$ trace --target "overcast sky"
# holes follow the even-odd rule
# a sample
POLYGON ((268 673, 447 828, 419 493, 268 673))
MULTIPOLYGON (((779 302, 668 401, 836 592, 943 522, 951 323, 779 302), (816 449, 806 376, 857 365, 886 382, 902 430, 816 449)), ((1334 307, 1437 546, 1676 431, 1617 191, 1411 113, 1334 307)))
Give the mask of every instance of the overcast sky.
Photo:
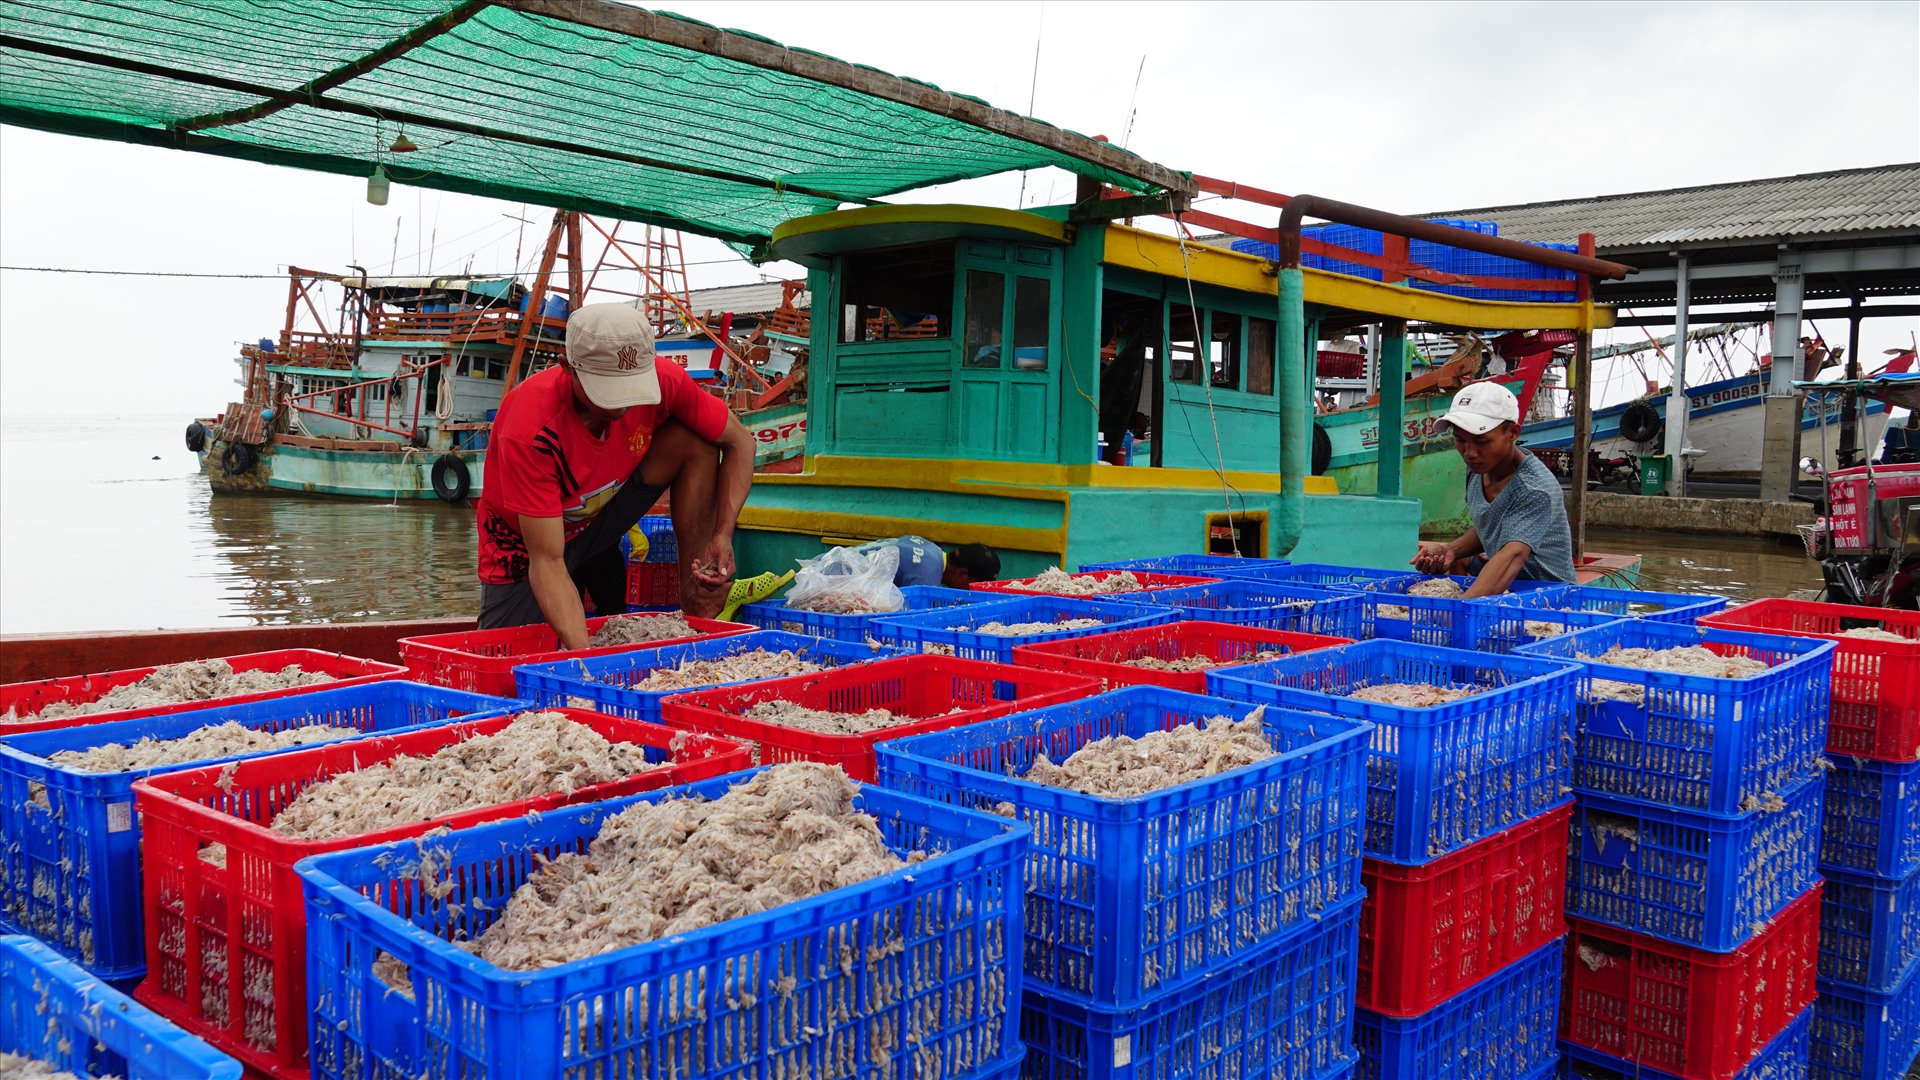
MULTIPOLYGON (((1104 134, 1157 162, 1194 172, 1412 213, 1713 183, 1920 160, 1920 3, 1209 4, 1205 3, 746 3, 679 0, 675 11, 974 95, 1033 115, 1087 134, 1104 134)), ((367 205, 362 180, 0 127, 0 265, 273 275, 290 265, 341 271, 355 261, 377 272, 505 271, 536 257, 549 211, 395 185, 387 207, 367 205)), ((234 396, 234 343, 279 332, 285 281, 132 278, 8 271, 0 274, 0 412, 17 415, 215 414, 234 396)), ((756 280, 761 273, 715 243, 688 239, 694 287, 756 280)), ((1021 196, 1018 176, 912 196, 1013 205, 1021 196)), ((1907 339, 1920 320, 1869 322, 1865 354, 1907 339)), ((1072 186, 1060 173, 1028 177, 1026 203, 1064 202, 1072 186)))

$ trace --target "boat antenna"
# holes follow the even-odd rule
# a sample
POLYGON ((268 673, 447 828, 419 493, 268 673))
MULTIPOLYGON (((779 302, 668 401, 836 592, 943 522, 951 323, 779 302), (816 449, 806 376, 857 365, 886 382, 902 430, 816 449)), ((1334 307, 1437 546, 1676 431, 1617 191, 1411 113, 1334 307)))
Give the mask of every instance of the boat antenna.
MULTIPOLYGON (((1033 115, 1037 100, 1037 81, 1044 27, 1045 0, 1041 0, 1039 11, 1039 24, 1036 30, 1036 41, 1030 81, 1030 93, 1027 114, 1030 118, 1033 115)), ((1017 206, 1023 208, 1025 204, 1025 193, 1028 175, 1028 170, 1023 170, 1021 176, 1021 186, 1017 206)))
POLYGON ((397 263, 397 251, 400 234, 402 219, 400 215, 396 215, 396 223, 392 246, 388 274, 394 274, 397 263))
POLYGON ((1123 150, 1127 148, 1137 115, 1137 106, 1138 92, 1144 72, 1144 66, 1147 54, 1143 53, 1136 72, 1136 79, 1130 99, 1127 119, 1125 124, 1121 146, 1123 150))

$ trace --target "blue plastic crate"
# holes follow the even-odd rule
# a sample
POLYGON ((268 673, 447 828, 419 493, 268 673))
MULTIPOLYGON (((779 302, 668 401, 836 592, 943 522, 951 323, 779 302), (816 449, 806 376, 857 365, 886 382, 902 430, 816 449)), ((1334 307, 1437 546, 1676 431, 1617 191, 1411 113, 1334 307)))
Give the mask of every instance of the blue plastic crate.
POLYGON ((648 551, 643 561, 657 563, 678 563, 677 538, 669 515, 650 515, 642 516, 639 523, 648 542, 648 551))
POLYGON ((1920 1055, 1920 963, 1908 968, 1895 990, 1885 992, 1868 991, 1826 978, 1818 981, 1819 996, 1814 1003, 1809 1075, 1812 1080, 1884 1080, 1912 1076, 1911 1067, 1920 1055))
POLYGON ((1567 736, 1571 724, 1575 670, 1568 665, 1375 640, 1207 673, 1209 695, 1363 718, 1376 724, 1368 757, 1366 854, 1401 864, 1422 864, 1545 812, 1566 800, 1569 771, 1567 736), (1449 704, 1428 708, 1404 708, 1349 698, 1351 691, 1382 683, 1422 683, 1442 687, 1477 687, 1479 692, 1449 704))
MULTIPOLYGON (((1804 1080, 1807 1076, 1813 1009, 1810 1005, 1759 1052, 1732 1080, 1804 1080)), ((1562 1039, 1558 1045, 1562 1056, 1558 1075, 1563 1080, 1684 1080, 1679 1077, 1600 1052, 1562 1039)))
POLYGON ((835 1076, 971 1076, 1003 1064, 1016 1048, 1013 1015, 1020 999, 1021 872, 1028 826, 863 785, 854 806, 877 817, 883 839, 896 853, 927 852, 931 857, 896 872, 757 914, 537 971, 505 971, 451 944, 479 937, 547 857, 585 851, 605 819, 633 805, 689 796, 718 797, 753 773, 735 775, 419 839, 307 858, 296 865, 307 900, 311 999, 310 1068, 316 1080, 366 1075, 438 1078, 548 1076, 835 1076), (412 994, 394 992, 371 972, 383 953, 408 966, 412 994), (420 891, 423 866, 449 890, 438 898, 420 891))
POLYGON ((1146 604, 1035 595, 968 606, 963 612, 949 610, 882 618, 872 623, 872 633, 882 642, 914 652, 934 652, 1011 664, 1015 646, 1179 621, 1179 609, 1146 604), (1010 625, 1039 622, 1059 622, 1094 618, 1100 625, 1019 635, 982 634, 970 628, 994 621, 1010 625))
POLYGON ((1557 1018, 1561 984, 1562 937, 1541 947, 1438 1006, 1412 1018, 1397 1018, 1357 1009, 1354 1038, 1362 1059, 1355 1080, 1467 1080, 1532 1077, 1551 1070, 1557 1060, 1557 1018))
MULTIPOLYGON (((1409 261, 1442 272, 1451 272, 1463 250, 1452 245, 1414 238, 1409 240, 1409 261)), ((1444 225, 1480 235, 1498 236, 1498 226, 1496 222, 1455 219, 1426 219, 1435 224, 1444 225)))
POLYGON ((1799 780, 1821 770, 1834 643, 1816 639, 1741 632, 1623 618, 1590 629, 1520 647, 1517 654, 1580 664, 1580 716, 1575 733, 1573 785, 1577 790, 1723 814, 1752 809, 1799 780), (1661 649, 1700 645, 1722 655, 1747 657, 1768 664, 1771 669, 1746 679, 1710 678, 1604 664, 1582 657, 1599 657, 1613 647, 1661 649), (1622 685, 1621 694, 1637 693, 1639 701, 1614 700, 1595 693, 1594 680, 1622 685))
POLYGON ((1821 865, 1888 878, 1903 878, 1920 870, 1920 762, 1896 763, 1833 754, 1834 768, 1827 773, 1820 852, 1821 865))
POLYGON ((892 614, 938 609, 1004 599, 995 595, 937 586, 908 586, 901 589, 905 601, 899 612, 863 614, 831 614, 791 609, 784 601, 770 600, 743 605, 734 616, 736 620, 766 629, 850 642, 865 642, 870 633, 870 624, 876 619, 892 614))
POLYGON ((916 795, 978 809, 1010 811, 1035 829, 1027 864, 1026 967, 1029 983, 1058 999, 1105 1009, 1133 1007, 1173 986, 1227 967, 1360 892, 1363 755, 1370 724, 1341 718, 1270 709, 1263 722, 1277 755, 1254 765, 1134 798, 1101 798, 1021 779, 1040 753, 1058 763, 1091 741, 1119 736, 1136 737, 1221 715, 1242 718, 1257 707, 1142 685, 959 728, 879 743, 875 747, 881 784, 916 795))
MULTIPOLYGON (((1542 281, 1576 282, 1577 272, 1547 266, 1520 259, 1455 248, 1445 261, 1447 265, 1432 268, 1461 275, 1542 281)), ((1574 303, 1578 297, 1574 290, 1518 289, 1483 287, 1413 281, 1413 288, 1473 299, 1497 301, 1574 303)), ((1533 245, 1546 250, 1578 252, 1578 245, 1546 243, 1533 245)))
POLYGON ((80 1077, 116 1076, 128 1080, 241 1080, 241 1064, 192 1036, 33 939, 16 935, 0 937, 0 1052, 21 1054, 80 1077))
POLYGON ((1524 606, 1544 606, 1607 614, 1620 618, 1637 618, 1651 621, 1692 624, 1696 618, 1723 610, 1728 602, 1725 597, 1711 595, 1628 590, 1581 585, 1576 585, 1555 596, 1527 595, 1518 600, 1524 606))
POLYGON ((1022 1075, 1027 1080, 1133 1080, 1137 1078, 1335 1080, 1348 1075, 1357 1061, 1352 1042, 1360 899, 1354 898, 1307 929, 1286 935, 1227 971, 1185 987, 1169 990, 1132 1009, 1098 1009, 1028 990, 1023 1002, 1020 1033, 1028 1052, 1022 1075))
POLYGON ((1819 975, 1865 989, 1882 991, 1894 989, 1901 973, 1920 959, 1920 870, 1903 879, 1887 879, 1821 867, 1826 883, 1822 896, 1819 960, 1819 975))
POLYGON ((268 731, 321 725, 351 727, 360 733, 389 733, 464 716, 482 718, 510 713, 519 703, 500 698, 405 682, 380 682, 149 718, 64 728, 0 738, 0 923, 0 930, 31 933, 109 981, 139 977, 145 970, 138 817, 133 813, 133 784, 148 775, 263 756, 260 752, 116 773, 85 773, 48 762, 53 753, 152 739, 180 738, 202 727, 229 722, 268 731))
MULTIPOLYGON (((1467 602, 1480 603, 1514 602, 1520 598, 1532 598, 1544 604, 1574 588, 1564 582, 1549 580, 1517 579, 1510 583, 1506 592, 1477 598, 1467 602)), ((1463 590, 1471 588, 1477 580, 1473 575, 1429 575, 1396 571, 1392 577, 1377 584, 1365 583, 1348 583, 1347 588, 1363 588, 1371 592, 1406 594, 1415 586, 1444 577, 1463 590)))
POLYGON ((1289 584, 1248 579, 1229 579, 1216 582, 1138 594, 1144 603, 1179 607, 1183 618, 1359 639, 1365 607, 1360 596, 1289 584))
MULTIPOLYGON (((1384 253, 1384 236, 1381 231, 1337 224, 1304 228, 1300 231, 1303 240, 1315 240, 1369 254, 1380 255, 1384 253)), ((1302 253, 1302 266, 1377 281, 1384 280, 1383 271, 1325 255, 1302 253)))
POLYGON ((1666 940, 1718 952, 1733 951, 1818 880, 1815 836, 1819 821, 1822 783, 1814 777, 1785 792, 1780 810, 1760 810, 1736 816, 1713 815, 1600 796, 1582 795, 1576 807, 1569 857, 1566 913, 1666 940))
POLYGON ((1215 554, 1178 554, 1174 555, 1097 563, 1082 563, 1078 571, 1084 573, 1104 571, 1127 571, 1208 576, 1219 570, 1258 570, 1290 565, 1289 560, 1254 558, 1215 554))
POLYGON ((1456 616, 1454 647, 1472 651, 1506 655, 1534 643, 1616 621, 1618 617, 1608 613, 1579 610, 1564 610, 1554 607, 1531 607, 1502 601, 1498 603, 1480 602, 1461 605, 1466 609, 1456 616))
POLYGON ((574 703, 601 712, 661 723, 660 702, 667 697, 709 687, 684 687, 665 690, 642 690, 635 687, 656 670, 695 660, 713 660, 759 649, 775 652, 789 649, 811 662, 828 668, 901 654, 899 649, 775 631, 760 631, 727 637, 600 656, 518 666, 514 670, 518 694, 538 707, 564 707, 574 703))
POLYGON ((1292 563, 1284 566, 1256 568, 1239 571, 1229 570, 1221 571, 1223 576, 1249 578, 1265 581, 1286 583, 1341 592, 1357 592, 1370 591, 1388 583, 1419 580, 1424 576, 1405 569, 1394 570, 1316 563, 1292 563))
MULTIPOLYGON (((1467 599, 1419 596, 1406 591, 1425 578, 1413 577, 1388 582, 1363 594, 1368 602, 1363 613, 1362 637, 1407 641, 1433 646, 1480 651, 1482 637, 1488 638, 1486 651, 1507 655, 1519 644, 1531 643, 1535 638, 1507 641, 1502 632, 1523 635, 1525 625, 1482 613, 1481 609, 1518 602, 1514 592, 1467 599)), ((1568 587, 1559 582, 1517 583, 1522 595, 1555 596, 1568 587)), ((1583 628, 1603 622, 1603 618, 1577 614, 1583 628)), ((1449 576, 1464 588, 1471 585, 1472 577, 1449 576)))

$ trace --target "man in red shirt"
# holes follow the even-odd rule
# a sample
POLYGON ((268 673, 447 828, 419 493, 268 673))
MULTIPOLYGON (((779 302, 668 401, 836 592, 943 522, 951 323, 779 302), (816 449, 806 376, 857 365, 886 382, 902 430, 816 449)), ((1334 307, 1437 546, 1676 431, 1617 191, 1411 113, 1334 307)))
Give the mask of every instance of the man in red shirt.
POLYGON ((753 438, 719 399, 701 390, 678 364, 655 365, 653 333, 647 319, 629 305, 609 303, 583 306, 567 320, 565 361, 527 379, 504 395, 492 428, 477 513, 482 591, 479 624, 482 629, 548 622, 568 650, 587 647, 581 590, 585 584, 600 610, 624 611, 624 571, 618 545, 622 537, 669 488, 674 529, 679 552, 681 605, 689 616, 712 617, 723 607, 734 570, 732 538, 737 517, 752 484, 753 438))

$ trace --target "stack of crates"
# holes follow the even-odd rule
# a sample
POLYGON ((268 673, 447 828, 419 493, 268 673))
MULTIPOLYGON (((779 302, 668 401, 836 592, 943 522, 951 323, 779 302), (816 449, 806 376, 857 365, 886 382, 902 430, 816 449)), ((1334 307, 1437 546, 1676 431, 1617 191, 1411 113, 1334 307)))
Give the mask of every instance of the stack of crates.
POLYGON ((1529 1080, 1550 1074, 1557 1061, 1554 1033, 1560 984, 1567 835, 1570 731, 1577 669, 1564 663, 1468 652, 1391 640, 1372 640, 1209 673, 1209 692, 1218 696, 1370 721, 1374 726, 1367 756, 1365 900, 1361 913, 1355 1042, 1362 1058, 1354 1076, 1367 1080, 1433 1077, 1529 1080), (1350 696, 1356 690, 1392 684, 1469 690, 1464 698, 1424 707, 1378 703, 1350 696))
POLYGON ((1356 1061, 1351 1039, 1360 887, 1366 722, 1268 707, 1261 719, 1275 756, 1218 775, 1133 797, 1100 797, 1022 779, 1041 754, 1058 763, 1095 739, 1146 735, 1223 716, 1242 721, 1257 707, 1153 686, 1133 686, 1067 703, 877 745, 881 784, 912 795, 1010 816, 1033 829, 1025 870, 1025 994, 1020 1024, 1028 1080, 1208 1075, 1328 1080, 1348 1076, 1356 1061))
POLYGON ((1826 880, 1820 919, 1819 986, 1812 1027, 1811 1075, 1819 1080, 1896 1076, 1920 1054, 1920 613, 1784 600, 1763 600, 1702 619, 1701 623, 1832 641, 1834 650, 1831 710, 1825 745, 1830 762, 1819 850, 1819 871, 1826 880), (1894 637, 1847 636, 1858 629, 1894 637))
POLYGON ((630 607, 678 606, 678 554, 677 541, 669 515, 644 515, 634 527, 646 539, 646 549, 642 558, 631 558, 638 551, 629 546, 628 581, 628 603, 630 607))
POLYGON ((1820 827, 1825 719, 1833 646, 1821 641, 1714 629, 1629 617, 1520 648, 1519 654, 1580 664, 1579 709, 1573 744, 1574 817, 1567 895, 1570 935, 1560 1036, 1592 1067, 1596 1061, 1691 1080, 1718 1080, 1741 1073, 1812 1004, 1820 899, 1815 865, 1820 827), (1661 651, 1683 647, 1761 662, 1767 669, 1744 679, 1648 670, 1600 661, 1613 648, 1661 651))

